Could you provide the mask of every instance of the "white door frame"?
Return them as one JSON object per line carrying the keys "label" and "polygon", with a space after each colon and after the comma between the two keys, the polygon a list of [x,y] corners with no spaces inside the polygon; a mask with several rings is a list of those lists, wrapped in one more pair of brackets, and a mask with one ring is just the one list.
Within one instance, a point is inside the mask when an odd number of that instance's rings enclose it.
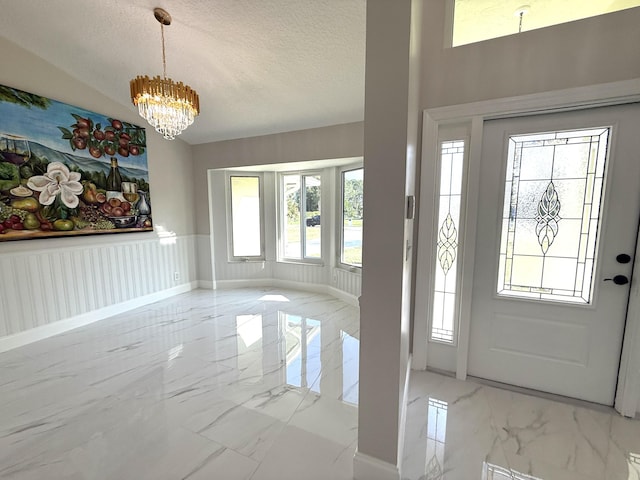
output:
{"label": "white door frame", "polygon": [[[436,179],[438,156],[438,133],[440,126],[453,124],[466,125],[470,132],[467,178],[478,178],[481,154],[484,120],[583,109],[636,102],[640,101],[640,79],[630,80],[535,94],[430,109],[423,112],[422,164],[421,169],[416,288],[416,292],[428,292],[431,287],[435,254],[435,236],[437,217],[437,189],[432,188]],[[478,182],[469,182],[466,189],[464,227],[460,244],[459,257],[462,261],[461,280],[458,297],[458,345],[449,347],[455,350],[455,377],[465,380],[467,373],[474,266],[478,191]],[[640,302],[640,243],[636,246],[635,267],[636,279],[632,284],[614,407],[624,416],[634,416],[640,409]],[[428,320],[431,314],[429,302],[430,295],[418,294],[415,298],[413,353],[413,369],[427,369],[428,331]]]}

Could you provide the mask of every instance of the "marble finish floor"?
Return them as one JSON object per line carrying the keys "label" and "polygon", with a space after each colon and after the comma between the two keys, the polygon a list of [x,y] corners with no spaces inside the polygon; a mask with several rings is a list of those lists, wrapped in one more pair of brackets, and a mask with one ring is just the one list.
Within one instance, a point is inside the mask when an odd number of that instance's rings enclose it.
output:
{"label": "marble finish floor", "polygon": [[402,475],[402,480],[640,480],[640,421],[621,417],[612,409],[596,406],[579,406],[575,403],[562,402],[502,389],[470,381],[461,381],[434,373],[413,371],[410,384]]}
{"label": "marble finish floor", "polygon": [[[46,340],[0,354],[0,480],[236,480],[351,480],[357,433],[359,319],[357,309],[329,296],[281,289],[242,289],[234,290],[195,290]],[[640,422],[619,417],[612,411],[575,406],[426,372],[411,372],[402,480],[640,480]]]}
{"label": "marble finish floor", "polygon": [[14,350],[0,354],[0,478],[10,480],[126,480],[345,479],[351,479],[357,434],[358,370],[358,309],[329,296],[295,291],[244,289],[240,290],[196,290]]}

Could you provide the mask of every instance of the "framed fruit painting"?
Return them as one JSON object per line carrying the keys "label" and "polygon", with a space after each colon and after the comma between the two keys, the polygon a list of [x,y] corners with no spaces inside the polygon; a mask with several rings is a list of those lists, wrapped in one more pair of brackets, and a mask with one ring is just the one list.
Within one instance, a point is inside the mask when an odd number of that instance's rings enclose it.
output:
{"label": "framed fruit painting", "polygon": [[0,85],[0,241],[67,236],[132,232],[153,230],[146,149],[146,133],[144,128],[61,102],[9,87]]}

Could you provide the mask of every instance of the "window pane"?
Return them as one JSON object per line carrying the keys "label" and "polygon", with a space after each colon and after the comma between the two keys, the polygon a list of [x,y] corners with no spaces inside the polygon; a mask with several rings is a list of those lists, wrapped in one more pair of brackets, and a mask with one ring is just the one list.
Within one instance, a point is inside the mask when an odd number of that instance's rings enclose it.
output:
{"label": "window pane", "polygon": [[453,343],[454,339],[457,298],[457,264],[459,237],[460,211],[463,181],[464,157],[464,140],[441,142],[439,209],[436,255],[434,291],[430,339],[442,342]]}
{"label": "window pane", "polygon": [[282,234],[284,247],[284,257],[299,259],[301,258],[300,220],[301,216],[300,179],[300,175],[283,175],[283,203],[285,207],[283,223],[284,227]]}
{"label": "window pane", "polygon": [[341,262],[345,264],[356,266],[362,266],[362,239],[363,217],[363,168],[353,170],[342,172],[342,229]]}
{"label": "window pane", "polygon": [[502,295],[578,303],[591,303],[592,276],[595,266],[598,230],[609,128],[596,129],[513,136],[509,140],[508,172],[505,184],[505,197],[497,292]]}
{"label": "window pane", "polygon": [[321,258],[321,240],[320,209],[321,187],[321,180],[319,175],[304,176],[306,196],[305,197],[305,257],[317,258]]}
{"label": "window pane", "polygon": [[261,256],[261,226],[260,203],[260,181],[259,177],[232,176],[230,180],[231,182],[231,204],[232,226],[233,256],[237,257],[254,256]]}
{"label": "window pane", "polygon": [[511,3],[511,2],[455,0],[453,41],[451,45],[456,46],[467,44],[541,28],[605,14],[621,10],[640,6],[640,0],[593,1],[575,0],[565,0],[540,4],[533,2]]}

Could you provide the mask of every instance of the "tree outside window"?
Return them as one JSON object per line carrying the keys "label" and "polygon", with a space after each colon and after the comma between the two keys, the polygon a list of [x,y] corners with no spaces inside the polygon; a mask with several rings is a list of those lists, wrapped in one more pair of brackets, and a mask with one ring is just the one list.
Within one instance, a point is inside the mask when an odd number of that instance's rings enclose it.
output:
{"label": "tree outside window", "polygon": [[342,199],[341,246],[340,259],[341,263],[353,266],[362,267],[362,240],[363,218],[363,168],[359,168],[342,172]]}

